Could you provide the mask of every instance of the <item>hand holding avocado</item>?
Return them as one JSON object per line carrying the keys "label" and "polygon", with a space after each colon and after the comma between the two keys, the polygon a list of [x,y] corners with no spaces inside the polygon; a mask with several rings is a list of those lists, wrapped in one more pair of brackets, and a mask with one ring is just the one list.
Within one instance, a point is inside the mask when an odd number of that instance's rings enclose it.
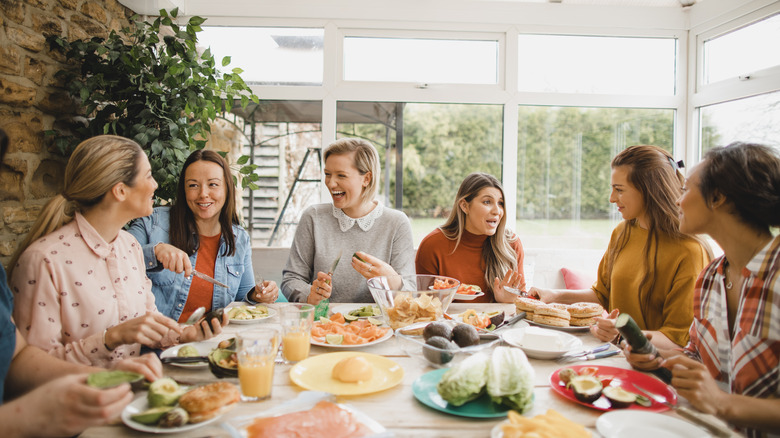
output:
{"label": "hand holding avocado", "polygon": [[362,251],[358,251],[353,254],[352,259],[352,267],[360,274],[367,279],[379,276],[388,276],[397,275],[397,273],[392,266],[377,258],[369,254]]}

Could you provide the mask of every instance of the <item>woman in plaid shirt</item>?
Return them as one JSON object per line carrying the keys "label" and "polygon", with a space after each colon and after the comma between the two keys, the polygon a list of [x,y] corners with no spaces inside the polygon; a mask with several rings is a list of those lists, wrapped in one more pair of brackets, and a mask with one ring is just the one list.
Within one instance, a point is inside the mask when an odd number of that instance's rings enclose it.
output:
{"label": "woman in plaid shirt", "polygon": [[780,158],[777,151],[762,145],[738,143],[710,150],[687,178],[683,196],[679,199],[681,232],[690,234],[705,233],[711,236],[724,251],[724,255],[712,261],[698,277],[694,299],[694,322],[690,331],[690,342],[684,351],[664,350],[657,356],[630,354],[630,347],[626,347],[628,360],[636,368],[646,370],[664,367],[671,369],[673,374],[672,384],[691,404],[702,412],[715,415],[742,430],[749,437],[780,436],[780,319],[780,236],[773,236],[771,228],[780,226]]}

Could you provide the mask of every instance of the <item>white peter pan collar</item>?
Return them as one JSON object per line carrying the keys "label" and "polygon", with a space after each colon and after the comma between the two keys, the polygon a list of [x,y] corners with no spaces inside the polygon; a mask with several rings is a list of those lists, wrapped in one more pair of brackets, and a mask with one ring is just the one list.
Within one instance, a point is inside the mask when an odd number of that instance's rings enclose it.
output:
{"label": "white peter pan collar", "polygon": [[341,209],[334,206],[332,208],[332,215],[338,220],[341,231],[345,232],[352,228],[356,222],[361,230],[366,231],[371,229],[376,219],[382,215],[384,207],[381,202],[376,202],[375,208],[365,216],[355,219],[350,217],[344,213]]}

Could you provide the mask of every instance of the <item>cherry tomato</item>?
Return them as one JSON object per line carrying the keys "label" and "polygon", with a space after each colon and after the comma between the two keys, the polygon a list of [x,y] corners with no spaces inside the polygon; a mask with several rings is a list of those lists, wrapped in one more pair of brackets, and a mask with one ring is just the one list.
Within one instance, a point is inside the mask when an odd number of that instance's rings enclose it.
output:
{"label": "cherry tomato", "polygon": [[578,370],[578,374],[581,375],[589,375],[594,376],[598,373],[598,369],[594,367],[583,367]]}

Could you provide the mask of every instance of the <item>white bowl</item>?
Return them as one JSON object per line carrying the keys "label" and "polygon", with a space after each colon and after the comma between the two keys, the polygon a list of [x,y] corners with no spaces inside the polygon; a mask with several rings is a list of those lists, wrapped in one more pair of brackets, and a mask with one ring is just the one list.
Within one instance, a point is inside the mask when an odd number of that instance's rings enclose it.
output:
{"label": "white bowl", "polygon": [[[564,332],[536,327],[522,327],[506,330],[501,335],[502,339],[507,343],[511,345],[522,349],[529,357],[537,359],[556,359],[569,352],[581,349],[583,344],[579,338]],[[554,338],[555,342],[548,342],[545,346],[532,345],[529,341],[532,335],[541,335],[548,339]]]}

